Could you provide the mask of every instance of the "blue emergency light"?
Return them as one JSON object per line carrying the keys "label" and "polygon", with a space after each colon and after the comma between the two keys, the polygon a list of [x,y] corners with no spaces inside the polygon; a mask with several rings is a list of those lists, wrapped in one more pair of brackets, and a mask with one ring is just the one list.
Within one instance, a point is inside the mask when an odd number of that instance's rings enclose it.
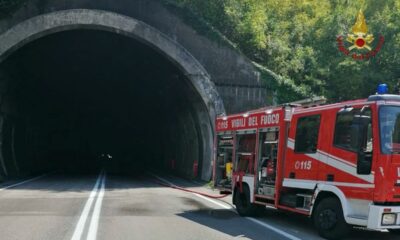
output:
{"label": "blue emergency light", "polygon": [[388,88],[387,84],[383,83],[384,84],[379,84],[377,89],[377,93],[380,94],[387,94],[388,92]]}

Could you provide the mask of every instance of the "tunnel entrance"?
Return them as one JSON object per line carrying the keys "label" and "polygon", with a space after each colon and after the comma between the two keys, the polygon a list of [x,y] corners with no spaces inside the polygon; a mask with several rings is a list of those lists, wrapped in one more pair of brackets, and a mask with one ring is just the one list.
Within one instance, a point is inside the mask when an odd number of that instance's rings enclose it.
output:
{"label": "tunnel entrance", "polygon": [[[0,65],[1,83],[1,162],[0,173],[7,176],[45,172],[53,169],[71,172],[90,172],[106,166],[108,172],[121,173],[138,173],[150,168],[159,168],[173,170],[181,175],[192,177],[197,174],[193,172],[194,165],[198,164],[200,173],[203,161],[210,161],[209,156],[204,156],[205,145],[210,145],[209,139],[204,139],[204,125],[210,125],[210,119],[203,118],[199,111],[199,106],[205,107],[200,96],[182,69],[161,53],[137,40],[111,32],[96,30],[82,29],[53,33],[37,39],[14,51]],[[98,157],[102,154],[110,154],[112,159]]]}

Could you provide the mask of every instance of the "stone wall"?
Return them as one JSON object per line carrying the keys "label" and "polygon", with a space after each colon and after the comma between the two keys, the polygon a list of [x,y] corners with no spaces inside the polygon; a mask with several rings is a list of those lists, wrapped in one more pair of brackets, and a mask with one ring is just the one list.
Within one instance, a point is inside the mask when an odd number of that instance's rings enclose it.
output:
{"label": "stone wall", "polygon": [[267,93],[260,80],[258,71],[254,68],[251,62],[242,55],[230,47],[221,44],[216,41],[211,40],[206,36],[202,35],[186,23],[185,20],[173,13],[162,4],[160,0],[115,0],[111,1],[105,0],[27,0],[20,9],[10,16],[5,18],[0,21],[0,34],[4,32],[12,26],[26,19],[42,14],[61,10],[82,8],[103,10],[110,11],[125,15],[144,22],[160,31],[181,45],[193,55],[203,66],[210,76],[211,80],[215,83],[222,99],[227,113],[234,113],[266,105]]}

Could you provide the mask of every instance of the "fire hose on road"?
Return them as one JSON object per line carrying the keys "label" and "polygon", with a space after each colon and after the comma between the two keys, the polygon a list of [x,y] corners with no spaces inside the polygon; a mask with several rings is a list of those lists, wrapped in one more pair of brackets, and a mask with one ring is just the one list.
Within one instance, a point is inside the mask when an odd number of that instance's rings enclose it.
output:
{"label": "fire hose on road", "polygon": [[153,181],[158,184],[163,186],[175,189],[186,192],[198,194],[209,198],[216,199],[220,199],[225,197],[229,195],[230,194],[214,195],[213,195],[197,191],[188,189],[183,187],[178,186],[167,181],[153,174],[149,174],[154,177]]}

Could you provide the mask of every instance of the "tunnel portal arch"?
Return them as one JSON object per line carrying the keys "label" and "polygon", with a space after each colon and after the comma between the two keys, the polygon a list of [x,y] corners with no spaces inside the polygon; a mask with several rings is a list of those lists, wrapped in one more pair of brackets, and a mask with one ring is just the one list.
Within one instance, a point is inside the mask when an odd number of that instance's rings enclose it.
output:
{"label": "tunnel portal arch", "polygon": [[123,35],[137,40],[156,50],[176,65],[187,77],[191,85],[196,91],[201,98],[202,102],[194,104],[196,116],[199,122],[200,133],[203,140],[200,151],[201,159],[199,159],[202,164],[200,174],[203,179],[210,179],[211,175],[213,140],[213,132],[215,116],[225,113],[223,103],[217,91],[208,74],[201,64],[185,49],[179,44],[161,32],[145,23],[130,17],[109,11],[85,9],[74,9],[48,13],[28,19],[10,28],[0,36],[0,63],[2,62],[15,51],[28,43],[50,34],[64,31],[80,29],[89,29],[105,31]]}

